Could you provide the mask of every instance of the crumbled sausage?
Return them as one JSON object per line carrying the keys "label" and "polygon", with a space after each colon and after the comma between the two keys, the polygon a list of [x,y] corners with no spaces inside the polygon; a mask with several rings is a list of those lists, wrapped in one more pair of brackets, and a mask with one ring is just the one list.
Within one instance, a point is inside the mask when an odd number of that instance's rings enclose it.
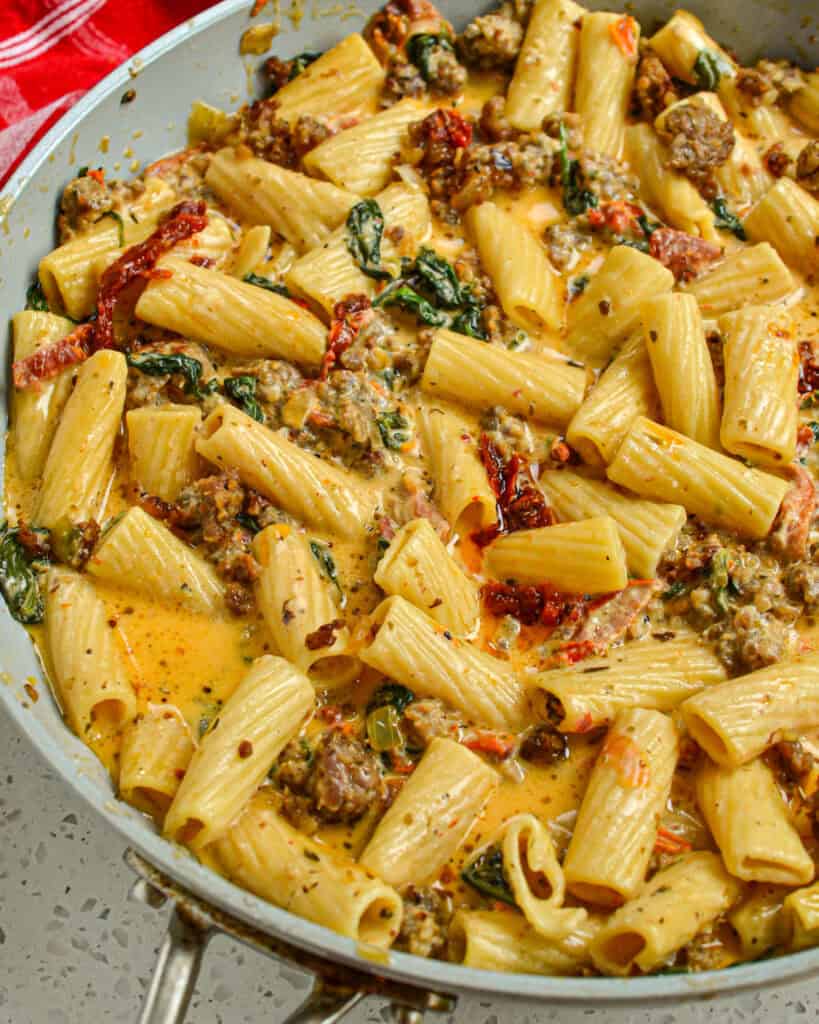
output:
{"label": "crumbled sausage", "polygon": [[523,26],[509,15],[499,12],[493,12],[475,18],[458,38],[458,50],[464,60],[469,66],[481,69],[508,69],[512,67],[520,50],[524,33]]}
{"label": "crumbled sausage", "polygon": [[531,729],[525,736],[520,748],[520,755],[523,760],[543,766],[547,766],[569,757],[570,753],[567,737],[550,723],[542,723]]}
{"label": "crumbled sausage", "polygon": [[461,719],[441,701],[437,699],[413,701],[405,710],[402,723],[407,745],[412,749],[425,749],[434,738],[439,737],[458,738],[461,731]]}
{"label": "crumbled sausage", "polygon": [[771,534],[771,544],[774,550],[790,561],[795,561],[805,557],[810,530],[816,510],[816,491],[811,474],[795,462],[789,469],[792,483],[782,502],[777,519]]}
{"label": "crumbled sausage", "polygon": [[784,176],[790,168],[793,162],[792,158],[785,152],[783,143],[780,140],[771,146],[765,153],[763,157],[763,162],[770,173],[777,178]]}
{"label": "crumbled sausage", "polygon": [[114,210],[115,203],[113,191],[100,174],[86,174],[70,181],[63,191],[58,219],[58,229],[61,242],[67,242],[76,235],[86,232],[104,215]]}
{"label": "crumbled sausage", "polygon": [[237,129],[228,140],[235,145],[244,144],[257,155],[272,162],[288,168],[298,168],[304,155],[332,134],[330,127],[318,118],[308,115],[300,115],[293,125],[277,117],[278,102],[274,96],[243,107],[239,112]]}
{"label": "crumbled sausage", "polygon": [[410,885],[403,894],[404,910],[401,929],[395,946],[417,956],[430,957],[440,956],[444,951],[447,940],[447,930],[453,911],[451,898],[443,892],[430,888],[418,888]]}
{"label": "crumbled sausage", "polygon": [[797,160],[796,175],[798,184],[810,192],[819,193],[819,142],[812,140],[801,151]]}
{"label": "crumbled sausage", "polygon": [[[375,757],[358,738],[339,729],[330,729],[321,738],[312,753],[304,743],[292,741],[281,755],[275,778],[279,786],[286,791],[284,809],[293,816],[304,816],[305,810],[320,820],[329,823],[348,823],[356,821],[371,807],[380,805],[384,796],[384,782],[379,764]],[[287,799],[288,795],[297,797],[295,801]]]}
{"label": "crumbled sausage", "polygon": [[702,103],[690,102],[675,107],[668,115],[664,122],[661,134],[668,144],[669,160],[670,167],[686,176],[709,197],[715,195],[714,170],[725,162],[730,156],[735,144],[734,128],[730,120],[723,120]]}
{"label": "crumbled sausage", "polygon": [[641,116],[652,123],[656,117],[679,98],[672,79],[659,57],[650,49],[645,49],[641,55],[636,74],[633,99],[634,105]]}
{"label": "crumbled sausage", "polygon": [[482,109],[479,122],[481,133],[486,139],[492,142],[506,141],[515,137],[519,134],[506,119],[505,114],[506,99],[502,96],[495,96],[487,100]]}

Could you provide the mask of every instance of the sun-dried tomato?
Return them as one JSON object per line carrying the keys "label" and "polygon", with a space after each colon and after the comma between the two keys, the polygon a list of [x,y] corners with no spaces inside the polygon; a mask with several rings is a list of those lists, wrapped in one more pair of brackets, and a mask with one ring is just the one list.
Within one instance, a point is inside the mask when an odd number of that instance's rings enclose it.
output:
{"label": "sun-dried tomato", "polygon": [[644,214],[643,209],[635,204],[622,200],[618,200],[605,203],[597,209],[590,209],[587,214],[589,223],[593,228],[605,226],[617,235],[626,235],[632,233],[642,237],[643,232],[637,219]]}
{"label": "sun-dried tomato", "polygon": [[13,377],[16,388],[24,388],[32,385],[35,381],[49,379],[68,367],[81,362],[100,349],[114,348],[113,317],[117,302],[123,291],[136,280],[150,276],[166,276],[170,272],[157,270],[156,264],[161,256],[179,242],[203,230],[208,223],[205,201],[187,200],[172,208],[154,232],[143,242],[130,247],[103,273],[98,294],[95,320],[79,326],[65,338],[39,349],[24,359],[13,363]]}
{"label": "sun-dried tomato", "polygon": [[480,546],[488,545],[500,534],[552,525],[556,520],[554,512],[548,505],[545,498],[532,481],[528,465],[520,455],[514,454],[506,460],[499,448],[484,434],[480,438],[479,452],[497,503],[497,520],[496,524],[473,534],[473,540]]}
{"label": "sun-dried tomato", "polygon": [[719,258],[723,252],[719,246],[675,229],[664,227],[653,231],[649,240],[649,254],[673,272],[676,280],[686,282],[696,277],[704,266]]}
{"label": "sun-dried tomato", "polygon": [[800,394],[806,394],[819,389],[819,362],[811,342],[801,341],[798,346],[800,361],[798,388]]}
{"label": "sun-dried tomato", "polygon": [[548,584],[526,585],[491,582],[484,585],[481,592],[484,606],[489,613],[497,617],[509,615],[525,625],[534,625],[539,624],[553,627],[573,618],[577,608],[583,601],[579,596],[562,593]]}
{"label": "sun-dried tomato", "polygon": [[360,330],[372,317],[372,307],[369,298],[362,294],[352,294],[335,304],[328,337],[327,347],[323,360],[320,375],[320,380],[325,380],[330,372],[338,362],[341,356],[355,341]]}
{"label": "sun-dried tomato", "polygon": [[424,118],[421,124],[422,133],[432,142],[457,148],[465,148],[469,146],[472,140],[472,126],[463,116],[451,109],[438,109]]}

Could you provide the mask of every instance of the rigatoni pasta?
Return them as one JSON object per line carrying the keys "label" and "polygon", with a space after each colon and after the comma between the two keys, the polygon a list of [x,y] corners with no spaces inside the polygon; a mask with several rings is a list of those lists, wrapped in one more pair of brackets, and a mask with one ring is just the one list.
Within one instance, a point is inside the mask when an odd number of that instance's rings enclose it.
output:
{"label": "rigatoni pasta", "polygon": [[202,420],[201,412],[197,406],[168,404],[163,406],[147,407],[130,410],[126,415],[126,421],[132,480],[147,493],[166,501],[174,501],[182,489],[196,478],[200,470],[200,461],[195,449],[195,443]]}
{"label": "rigatoni pasta", "polygon": [[819,233],[819,202],[790,178],[782,177],[754,207],[745,219],[743,223],[749,238],[754,241],[771,243],[786,263],[810,276],[815,275],[819,266],[819,260],[815,239]]}
{"label": "rigatoni pasta", "polygon": [[123,799],[152,814],[164,815],[177,791],[195,750],[195,743],[189,727],[178,708],[168,704],[149,704],[145,710],[137,716],[124,733],[120,761],[119,792]]}
{"label": "rigatoni pasta", "polygon": [[686,284],[684,288],[696,298],[705,317],[714,317],[739,308],[748,303],[774,303],[785,298],[795,290],[796,284],[792,274],[774,248],[767,241],[740,249],[729,255],[712,269]]}

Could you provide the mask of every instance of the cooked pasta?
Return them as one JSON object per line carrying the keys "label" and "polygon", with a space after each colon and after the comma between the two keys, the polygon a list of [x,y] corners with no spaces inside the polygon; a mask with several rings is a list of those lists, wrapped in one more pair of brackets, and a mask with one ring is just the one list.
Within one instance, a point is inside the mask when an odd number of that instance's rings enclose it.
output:
{"label": "cooked pasta", "polygon": [[819,776],[818,504],[819,72],[768,59],[743,68],[721,29],[679,9],[660,25],[568,0],[507,3],[454,27],[432,3],[391,0],[358,31],[322,40],[323,52],[287,53],[287,32],[276,35],[259,71],[266,87],[234,111],[194,103],[187,146],[123,182],[78,143],[78,172],[61,194],[56,241],[42,241],[37,275],[14,308],[4,516],[0,522],[0,590],[12,616],[30,629],[65,722],[110,770],[114,791],[167,839],[250,893],[350,939],[382,961],[392,949],[484,969],[535,975],[617,976],[721,967],[819,944],[813,798]]}

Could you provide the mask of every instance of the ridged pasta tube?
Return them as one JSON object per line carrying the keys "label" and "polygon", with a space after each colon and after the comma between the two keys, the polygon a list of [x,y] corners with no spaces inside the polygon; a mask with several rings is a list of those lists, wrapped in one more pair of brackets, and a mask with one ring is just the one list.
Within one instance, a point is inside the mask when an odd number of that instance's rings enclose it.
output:
{"label": "ridged pasta tube", "polygon": [[289,299],[214,270],[196,266],[179,257],[169,256],[160,260],[160,267],[171,272],[170,278],[154,278],[144,290],[135,308],[135,315],[146,322],[207,343],[233,354],[250,358],[279,357],[307,366],[319,365],[326,349],[326,331],[322,323],[308,311]]}
{"label": "ridged pasta tube", "polygon": [[457,636],[470,636],[478,624],[480,613],[480,601],[477,587],[447,551],[428,519],[420,517],[406,524],[398,531],[380,560],[373,578],[375,583],[388,595],[399,595],[423,610],[440,625]]}
{"label": "ridged pasta tube", "polygon": [[790,893],[785,897],[783,905],[783,927],[790,949],[796,951],[816,946],[819,942],[819,882],[809,887],[802,888]]}
{"label": "ridged pasta tube", "polygon": [[[354,678],[359,667],[358,659],[346,653],[349,642],[349,630],[343,622],[328,580],[322,574],[308,538],[285,524],[273,524],[259,533],[254,540],[254,552],[262,568],[255,587],[258,605],[279,652],[321,686],[332,686],[347,682]],[[327,636],[322,637],[321,629],[336,622]]]}
{"label": "ridged pasta tube", "polygon": [[816,239],[819,235],[819,201],[788,177],[781,177],[744,219],[744,226],[751,241],[768,241],[775,247],[785,262],[811,277],[819,273],[819,248],[816,244]]}
{"label": "ridged pasta tube", "polygon": [[467,532],[495,524],[497,517],[497,501],[478,453],[478,441],[470,425],[462,415],[452,409],[431,405],[420,410],[419,421],[428,467],[434,483],[434,495],[436,504],[454,532]]}
{"label": "ridged pasta tube", "polygon": [[196,852],[222,836],[236,820],[287,743],[298,733],[315,704],[314,690],[308,679],[285,659],[266,655],[256,660],[205,733],[166,815],[164,833],[168,838],[190,845]]}
{"label": "ridged pasta tube", "polygon": [[633,53],[626,53],[615,39],[616,26],[623,18],[622,14],[603,12],[586,12],[582,20],[575,97],[575,109],[582,119],[585,146],[592,151],[606,155],[618,160],[623,156],[626,117],[636,69],[640,26],[634,19],[629,19],[634,41]]}
{"label": "ridged pasta tube", "polygon": [[795,661],[775,664],[736,679],[727,681],[694,696],[683,704],[681,710],[687,727],[692,736],[716,763],[729,767],[741,765],[758,756],[790,730],[801,731],[819,725],[819,654],[809,654]]}
{"label": "ridged pasta tube", "polygon": [[814,864],[791,820],[770,769],[758,758],[737,767],[718,766],[709,761],[699,767],[696,779],[697,801],[729,872],[744,881],[768,882],[792,886],[808,884],[814,878]]}
{"label": "ridged pasta tube", "polygon": [[581,666],[548,670],[535,676],[532,701],[536,714],[548,721],[558,701],[561,732],[582,733],[609,724],[622,709],[637,707],[670,712],[699,691],[726,680],[726,670],[713,648],[695,635],[684,635],[668,640],[649,639],[631,642],[610,651],[608,656],[584,660]]}
{"label": "ridged pasta tube", "polygon": [[579,452],[585,462],[591,465],[603,466],[612,460],[631,423],[638,415],[655,416],[659,411],[660,406],[650,362],[642,334],[638,332],[626,340],[585,398],[569,424],[566,433],[567,442]]}
{"label": "ridged pasta tube", "polygon": [[368,490],[352,475],[298,447],[280,434],[268,429],[234,407],[223,403],[205,421],[200,439],[196,443],[197,451],[210,462],[225,468],[235,468],[244,482],[258,490],[280,507],[313,528],[347,536],[356,536],[363,532],[371,515],[374,502]]}
{"label": "ridged pasta tube", "polygon": [[638,417],[631,426],[615,458],[606,472],[612,481],[644,497],[677,502],[702,519],[745,536],[760,539],[768,534],[788,487],[785,480],[745,465],[643,417]]}
{"label": "ridged pasta tube", "polygon": [[87,232],[65,243],[45,256],[39,264],[39,279],[50,308],[63,310],[73,319],[83,319],[93,311],[97,293],[99,258],[117,249],[122,241],[129,246],[145,240],[155,228],[160,214],[171,207],[176,200],[176,193],[167,183],[158,178],[150,177],[145,180],[145,189],[141,196],[123,213],[121,223],[107,217],[99,221]]}
{"label": "ridged pasta tube", "polygon": [[734,63],[725,51],[709,36],[700,20],[685,10],[678,10],[672,16],[648,41],[650,46],[659,56],[671,75],[693,85],[700,85],[695,68],[696,62],[703,51],[709,51],[720,59],[721,69],[724,75],[734,75]]}
{"label": "ridged pasta tube", "polygon": [[[73,370],[68,368],[53,379],[41,381],[38,388],[15,389],[12,394],[13,447],[17,472],[24,481],[32,481],[42,472],[60,416],[71,391]],[[33,354],[36,350],[69,334],[74,326],[70,320],[44,312],[28,310],[17,313],[12,319],[14,360],[19,361]]]}
{"label": "ridged pasta tube", "polygon": [[658,711],[631,707],[619,713],[611,726],[595,763],[578,815],[563,867],[565,879],[570,892],[579,899],[603,906],[617,906],[635,896],[642,887],[653,850],[659,821],[669,795],[678,755],[678,733],[670,718]]}
{"label": "ridged pasta tube", "polygon": [[549,114],[570,110],[580,36],[577,24],[586,11],[572,0],[538,0],[533,7],[526,33],[507,92],[505,115],[510,124],[522,131],[539,130],[545,117]]}
{"label": "ridged pasta tube", "polygon": [[591,946],[591,955],[596,967],[605,974],[626,976],[636,968],[645,974],[653,970],[729,909],[740,898],[741,884],[731,877],[724,868],[718,855],[706,850],[687,854],[654,875],[637,897],[616,911],[598,933]]}
{"label": "ridged pasta tube", "polygon": [[368,946],[385,948],[391,945],[400,931],[403,909],[401,898],[395,890],[327,845],[309,838],[287,823],[260,794],[251,800],[246,810],[229,831],[214,844],[213,851],[221,867],[232,881],[271,903]]}
{"label": "ridged pasta tube", "polygon": [[525,727],[529,715],[525,688],[508,664],[449,634],[426,614],[401,597],[390,597],[379,605],[372,617],[372,639],[359,653],[363,661],[411,689],[418,695],[439,698],[471,719],[490,727],[518,731]]}
{"label": "ridged pasta tube", "polygon": [[497,773],[475,754],[453,740],[437,737],[430,743],[421,760],[376,828],[358,860],[361,865],[398,889],[407,884],[425,885],[431,883],[460,847],[488,798],[500,783]]}
{"label": "ridged pasta tube", "polygon": [[[310,301],[331,316],[335,304],[351,294],[363,294],[374,299],[376,292],[376,282],[362,271],[348,249],[346,224],[341,224],[323,243],[296,260],[285,275],[285,282],[292,292]],[[401,184],[387,186],[376,198],[387,228],[402,228],[400,243],[393,243],[386,232],[381,249],[382,264],[392,265],[396,269],[400,267],[400,257],[413,255],[430,234],[431,220],[428,201],[424,193],[416,188]]]}
{"label": "ridged pasta tube", "polygon": [[189,727],[178,708],[172,705],[152,703],[133,720],[124,733],[120,755],[119,794],[123,800],[151,814],[164,814],[176,793],[195,750],[195,743]]}
{"label": "ridged pasta tube", "polygon": [[726,450],[756,463],[775,467],[788,465],[795,457],[798,420],[798,402],[799,356],[790,321],[764,306],[747,306],[741,310],[721,317],[718,324],[722,333],[725,377],[721,440]]}
{"label": "ridged pasta tube", "polygon": [[774,303],[792,294],[796,287],[796,283],[790,271],[774,248],[767,241],[744,247],[729,255],[712,269],[682,287],[696,298],[705,317],[716,317],[750,303]]}
{"label": "ridged pasta tube", "polygon": [[670,291],[674,283],[673,274],[650,256],[626,245],[617,245],[611,249],[604,262],[578,300],[573,303],[568,340],[569,349],[580,359],[597,369],[605,364],[616,345],[634,332],[639,325],[641,303],[657,294]]}
{"label": "ridged pasta tube", "polygon": [[485,561],[486,569],[498,580],[512,579],[523,584],[550,583],[559,590],[569,593],[606,593],[623,589],[629,581],[625,553],[615,521],[610,516],[600,516],[575,523],[566,523],[529,530],[522,530],[498,538],[488,549]]}
{"label": "ridged pasta tube", "polygon": [[165,526],[138,506],[131,506],[125,514],[103,537],[87,564],[87,571],[97,578],[120,585],[155,600],[181,605],[204,614],[217,615],[224,609],[224,587],[214,568]]}
{"label": "ridged pasta tube", "polygon": [[783,902],[788,890],[778,886],[758,885],[747,899],[729,914],[729,921],[739,939],[741,952],[745,959],[755,959],[762,956],[769,950],[784,943],[787,930],[784,921]]}
{"label": "ridged pasta tube", "polygon": [[687,177],[669,168],[667,149],[654,132],[652,127],[646,124],[635,124],[626,128],[626,144],[630,164],[640,178],[640,195],[665,218],[672,226],[689,234],[714,242],[718,239],[714,212]]}
{"label": "ridged pasta tube", "polygon": [[302,253],[322,244],[345,219],[351,206],[359,199],[354,193],[250,155],[241,155],[235,150],[227,148],[218,151],[211,158],[205,178],[209,187],[248,223],[269,226]]}
{"label": "ridged pasta tube", "polygon": [[565,879],[554,848],[553,840],[543,823],[531,814],[519,814],[508,820],[504,826],[501,844],[504,873],[512,890],[517,905],[533,928],[546,940],[559,941],[567,938],[582,927],[588,916],[585,909],[564,907],[565,891]]}
{"label": "ridged pasta tube", "polygon": [[101,497],[113,471],[112,456],[125,402],[127,375],[126,361],[122,353],[102,349],[80,366],[74,388],[66,403],[54,434],[43,471],[41,487],[33,514],[33,522],[49,529],[90,519],[98,514]]}
{"label": "ridged pasta tube", "polygon": [[529,332],[539,334],[545,331],[559,332],[563,324],[565,299],[564,288],[560,277],[553,269],[543,246],[510,214],[492,202],[485,202],[471,207],[466,215],[466,223],[475,239],[482,264],[492,282],[503,309],[512,322]]}
{"label": "ridged pasta tube", "polygon": [[557,353],[550,356],[539,353],[509,351],[446,329],[439,329],[435,334],[421,382],[421,390],[432,396],[447,398],[473,408],[484,409],[488,406],[500,405],[511,412],[557,426],[565,426],[582,403],[587,376],[583,369],[572,365]]}
{"label": "ridged pasta tube", "polygon": [[336,185],[358,195],[373,195],[386,187],[392,177],[396,157],[400,151],[402,139],[410,124],[424,118],[425,108],[415,99],[404,99],[375,115],[330,137],[308,152],[304,159],[305,169],[314,176],[328,179]]}
{"label": "ridged pasta tube", "polygon": [[662,406],[665,424],[708,447],[720,450],[720,395],[697,301],[693,296],[677,293],[667,293],[645,301],[641,310],[643,334]]}
{"label": "ridged pasta tube", "polygon": [[327,116],[331,111],[334,121],[369,114],[376,106],[386,74],[360,33],[352,33],[328,50],[276,93],[276,118],[291,123],[303,115]]}
{"label": "ridged pasta tube", "polygon": [[794,94],[788,105],[789,112],[814,135],[819,135],[819,71],[804,73],[805,85]]}
{"label": "ridged pasta tube", "polygon": [[46,581],[45,636],[58,699],[71,728],[82,738],[93,724],[120,727],[132,719],[136,712],[136,698],[114,630],[109,624],[109,613],[91,582],[77,573],[52,567]]}
{"label": "ridged pasta tube", "polygon": [[467,967],[511,973],[546,975],[575,975],[581,967],[590,961],[589,949],[599,923],[590,917],[568,938],[554,942],[547,941],[529,924],[524,916],[510,910],[476,911],[460,910],[454,918],[450,930],[450,959]]}
{"label": "ridged pasta tube", "polygon": [[538,482],[560,521],[579,521],[602,516],[611,517],[616,523],[619,536],[625,550],[628,570],[636,578],[649,579],[655,576],[658,564],[663,555],[673,544],[686,520],[686,510],[680,505],[643,500],[624,493],[604,481],[582,476],[569,470],[542,471]]}
{"label": "ridged pasta tube", "polygon": [[161,406],[147,406],[130,410],[126,415],[131,478],[147,493],[169,502],[175,501],[180,491],[199,475],[201,463],[195,449],[195,441],[203,419],[199,406],[166,404]]}

